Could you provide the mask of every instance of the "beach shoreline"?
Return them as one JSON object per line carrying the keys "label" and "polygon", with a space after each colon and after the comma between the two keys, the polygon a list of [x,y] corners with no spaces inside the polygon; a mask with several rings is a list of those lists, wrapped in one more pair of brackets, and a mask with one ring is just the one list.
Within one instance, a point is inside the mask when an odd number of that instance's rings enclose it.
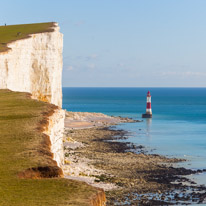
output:
{"label": "beach shoreline", "polygon": [[163,204],[169,205],[183,203],[199,203],[203,202],[206,195],[206,186],[197,185],[186,177],[189,175],[203,172],[206,170],[193,170],[182,168],[176,168],[173,164],[185,160],[174,158],[169,158],[155,154],[146,154],[144,146],[120,141],[122,139],[127,139],[127,131],[120,130],[116,130],[114,125],[126,122],[135,122],[128,118],[112,117],[99,113],[77,113],[67,112],[66,122],[66,133],[64,142],[65,150],[65,163],[64,170],[66,178],[80,180],[97,187],[103,188],[106,192],[108,202],[107,205],[131,205],[135,204],[148,205],[159,205]]}

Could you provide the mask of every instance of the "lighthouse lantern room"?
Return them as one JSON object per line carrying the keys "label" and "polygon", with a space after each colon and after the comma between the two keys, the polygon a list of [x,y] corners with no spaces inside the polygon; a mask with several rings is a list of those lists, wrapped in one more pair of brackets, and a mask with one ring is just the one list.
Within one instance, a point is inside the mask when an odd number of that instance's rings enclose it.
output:
{"label": "lighthouse lantern room", "polygon": [[152,114],[151,103],[151,95],[149,90],[147,94],[147,98],[146,113],[144,114],[142,114],[142,118],[152,118]]}

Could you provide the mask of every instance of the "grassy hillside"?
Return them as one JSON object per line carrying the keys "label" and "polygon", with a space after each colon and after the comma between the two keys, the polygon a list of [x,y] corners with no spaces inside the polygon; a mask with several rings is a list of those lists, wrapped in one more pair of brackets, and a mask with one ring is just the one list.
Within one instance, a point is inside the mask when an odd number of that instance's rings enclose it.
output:
{"label": "grassy hillside", "polygon": [[9,206],[61,206],[72,205],[85,206],[90,204],[88,198],[98,193],[97,190],[90,186],[84,183],[69,180],[62,178],[27,179],[18,177],[23,171],[27,171],[28,168],[46,167],[50,166],[55,168],[56,164],[52,159],[48,149],[48,142],[45,141],[45,135],[43,135],[41,131],[42,125],[46,123],[46,116],[52,113],[55,107],[50,104],[30,99],[28,94],[24,93],[14,92],[7,90],[0,90],[0,205]]}
{"label": "grassy hillside", "polygon": [[7,43],[17,40],[26,38],[31,34],[45,32],[49,32],[53,31],[52,27],[54,26],[54,23],[50,22],[52,23],[46,23],[28,24],[16,25],[0,26],[0,52],[8,50]]}

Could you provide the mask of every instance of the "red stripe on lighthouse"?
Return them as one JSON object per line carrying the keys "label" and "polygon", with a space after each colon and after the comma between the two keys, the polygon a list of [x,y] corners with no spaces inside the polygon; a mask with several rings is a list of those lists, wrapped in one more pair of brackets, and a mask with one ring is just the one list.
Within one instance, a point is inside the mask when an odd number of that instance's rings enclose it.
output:
{"label": "red stripe on lighthouse", "polygon": [[151,109],[151,102],[147,102],[147,107],[145,108],[150,109]]}

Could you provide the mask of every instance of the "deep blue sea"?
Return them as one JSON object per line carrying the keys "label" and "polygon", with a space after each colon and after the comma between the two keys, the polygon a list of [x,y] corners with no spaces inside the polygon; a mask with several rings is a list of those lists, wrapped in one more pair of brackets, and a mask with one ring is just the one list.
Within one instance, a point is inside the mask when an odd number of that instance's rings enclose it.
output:
{"label": "deep blue sea", "polygon": [[[153,119],[144,119],[143,122],[137,123],[129,123],[118,125],[117,128],[128,130],[130,133],[128,141],[146,146],[149,152],[166,155],[173,157],[185,158],[189,161],[178,165],[194,169],[201,169],[206,168],[206,88],[63,88],[63,108],[70,111],[93,112],[99,112],[110,115],[121,116],[125,116],[141,120],[141,114],[146,112],[146,97],[148,89],[151,93],[152,99],[152,105]],[[200,183],[206,183],[206,174],[199,175],[193,178],[200,179]]]}

